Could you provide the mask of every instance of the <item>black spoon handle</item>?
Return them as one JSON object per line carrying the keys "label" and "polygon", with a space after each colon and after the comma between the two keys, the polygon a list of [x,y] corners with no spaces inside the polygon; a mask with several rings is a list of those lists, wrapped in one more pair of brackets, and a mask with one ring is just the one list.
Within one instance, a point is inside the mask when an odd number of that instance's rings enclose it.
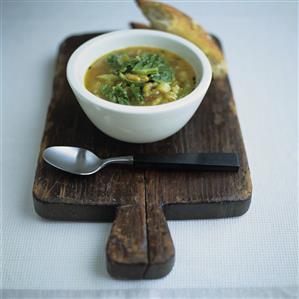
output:
{"label": "black spoon handle", "polygon": [[134,155],[134,166],[142,168],[149,168],[185,170],[214,171],[238,171],[240,164],[238,154],[234,153],[197,153],[193,154],[162,154],[152,155],[142,154]]}

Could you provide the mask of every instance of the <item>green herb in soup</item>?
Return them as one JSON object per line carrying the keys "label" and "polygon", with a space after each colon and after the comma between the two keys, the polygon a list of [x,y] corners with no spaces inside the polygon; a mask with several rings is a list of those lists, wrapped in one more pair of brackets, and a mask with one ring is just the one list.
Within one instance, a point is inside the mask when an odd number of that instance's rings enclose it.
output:
{"label": "green herb in soup", "polygon": [[89,91],[98,96],[112,102],[125,105],[156,105],[171,102],[183,97],[189,93],[195,88],[196,82],[196,78],[193,68],[183,59],[171,52],[162,49],[146,47],[132,47],[112,52],[101,57],[92,64],[88,69],[85,76],[85,86]]}

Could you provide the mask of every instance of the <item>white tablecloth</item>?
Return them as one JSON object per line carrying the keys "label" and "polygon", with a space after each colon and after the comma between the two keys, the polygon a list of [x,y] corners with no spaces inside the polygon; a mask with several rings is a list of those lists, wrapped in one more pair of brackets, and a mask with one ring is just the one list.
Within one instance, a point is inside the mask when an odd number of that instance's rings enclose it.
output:
{"label": "white tablecloth", "polygon": [[123,281],[110,278],[105,269],[105,244],[112,224],[63,222],[47,221],[37,216],[33,210],[31,193],[38,151],[51,91],[55,57],[59,43],[66,37],[72,34],[126,28],[129,20],[145,21],[133,1],[85,1],[3,1],[2,6],[2,123],[2,222],[2,276],[3,298],[292,298],[296,297],[298,274],[298,230],[296,117],[297,109],[297,2],[194,2],[181,1],[173,3],[218,36],[222,41],[228,62],[230,75],[252,174],[254,192],[250,209],[244,216],[233,219],[168,222],[176,249],[176,263],[171,273],[163,279],[146,281]]}

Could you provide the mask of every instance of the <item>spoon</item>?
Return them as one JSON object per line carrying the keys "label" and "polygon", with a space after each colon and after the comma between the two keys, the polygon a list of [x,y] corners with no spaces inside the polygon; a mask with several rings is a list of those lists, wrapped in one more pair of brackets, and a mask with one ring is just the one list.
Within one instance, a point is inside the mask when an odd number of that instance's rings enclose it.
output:
{"label": "spoon", "polygon": [[158,154],[156,155],[140,154],[132,156],[123,156],[101,159],[89,150],[77,147],[65,146],[53,146],[45,149],[43,153],[43,159],[49,164],[57,168],[70,173],[78,175],[90,175],[95,173],[109,164],[125,164],[140,168],[155,168],[174,169],[178,170],[183,169],[205,171],[237,171],[240,165],[238,155],[234,153],[207,153],[185,154]]}

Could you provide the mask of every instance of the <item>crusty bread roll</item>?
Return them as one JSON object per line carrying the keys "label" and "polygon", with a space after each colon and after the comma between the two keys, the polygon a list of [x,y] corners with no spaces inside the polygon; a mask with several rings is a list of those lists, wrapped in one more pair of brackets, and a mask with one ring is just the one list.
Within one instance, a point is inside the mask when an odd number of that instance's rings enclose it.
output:
{"label": "crusty bread roll", "polygon": [[138,23],[131,23],[133,28],[151,28],[169,32],[180,36],[190,41],[199,47],[208,57],[211,63],[213,71],[213,77],[216,78],[222,77],[226,75],[226,64],[222,53],[218,46],[208,33],[200,26],[194,22],[191,18],[180,11],[169,5],[149,0],[135,0],[144,14],[150,21],[151,25],[149,26]]}

